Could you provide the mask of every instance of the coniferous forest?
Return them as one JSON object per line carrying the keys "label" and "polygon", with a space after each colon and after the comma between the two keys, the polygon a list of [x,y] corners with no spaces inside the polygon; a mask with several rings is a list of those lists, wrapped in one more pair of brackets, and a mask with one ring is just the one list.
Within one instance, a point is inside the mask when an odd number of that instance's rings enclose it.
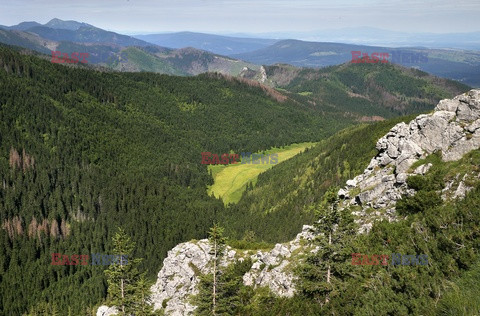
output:
{"label": "coniferous forest", "polygon": [[[54,306],[59,315],[90,315],[108,295],[108,282],[102,265],[52,265],[52,253],[88,255],[99,253],[112,254],[116,248],[112,240],[120,227],[135,245],[131,252],[132,257],[144,259],[138,265],[138,270],[153,282],[168,251],[177,244],[192,239],[206,238],[211,227],[218,222],[225,228],[225,235],[231,240],[247,238],[252,241],[272,243],[290,240],[304,225],[316,221],[315,209],[325,201],[324,193],[362,171],[375,152],[375,142],[397,122],[411,118],[397,118],[374,124],[356,125],[355,119],[328,107],[317,106],[247,81],[216,74],[205,74],[193,77],[180,77],[146,73],[118,73],[81,65],[69,66],[54,64],[29,52],[16,48],[0,45],[0,311],[6,315],[21,315],[46,305]],[[207,195],[206,188],[213,180],[205,165],[201,165],[201,152],[253,152],[305,141],[320,142],[317,146],[259,176],[256,186],[249,186],[238,204],[225,206],[221,200]],[[457,235],[447,235],[444,245],[438,245],[438,260],[443,259],[450,270],[441,266],[435,267],[433,287],[439,286],[441,277],[461,277],[460,270],[471,267],[477,258],[473,253],[455,253],[447,241],[454,237],[478,247],[478,218],[465,210],[478,200],[473,192],[466,201],[454,205],[457,214],[470,220],[470,226]],[[254,294],[245,295],[246,306],[251,303],[249,310],[228,309],[228,313],[243,315],[268,315],[268,310],[283,314],[301,303],[304,312],[313,311],[318,307],[304,302],[319,296],[308,284],[315,277],[304,272],[303,293],[292,301],[270,298],[266,304],[247,301]],[[345,247],[378,246],[379,242],[400,229],[408,236],[412,229],[408,222],[380,230],[361,241],[345,240]],[[412,219],[425,223],[432,235],[439,234],[432,210],[448,211],[440,206],[426,203],[419,206]],[[418,272],[419,285],[401,279],[395,284],[424,297],[431,296],[437,291],[417,292],[420,285],[427,286],[428,281],[424,272]],[[238,276],[247,263],[232,268],[222,277],[232,284],[232,294],[241,287]],[[347,297],[330,305],[329,313],[354,314]],[[356,287],[366,287],[360,281],[350,282],[346,273],[338,276],[338,282],[352,297]],[[437,87],[439,92],[430,97],[435,100],[455,94]],[[405,313],[432,302],[412,301]],[[414,99],[416,93],[405,83],[401,93]],[[374,292],[367,289],[360,301],[367,305]],[[399,297],[385,290],[385,303]],[[402,202],[406,211],[417,201],[406,200]],[[418,188],[429,192],[435,189],[422,182]],[[362,72],[369,73],[368,67],[362,65]],[[447,172],[440,165],[437,172]],[[422,106],[403,114],[411,114]]]}

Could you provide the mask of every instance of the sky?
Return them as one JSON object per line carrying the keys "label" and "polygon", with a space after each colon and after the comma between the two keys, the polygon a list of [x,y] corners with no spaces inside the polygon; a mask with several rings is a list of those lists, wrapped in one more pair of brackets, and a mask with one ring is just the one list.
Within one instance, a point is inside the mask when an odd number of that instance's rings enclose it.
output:
{"label": "sky", "polygon": [[181,31],[190,31],[222,34],[245,33],[259,33],[306,32],[322,30],[365,27],[372,27],[391,31],[410,32],[453,33],[480,31],[480,0],[427,0],[423,1],[399,0],[382,1],[376,0],[229,0],[70,0],[0,0],[0,24],[9,26],[25,21],[36,21],[43,24],[54,18],[85,22],[104,29],[125,34],[140,34]]}

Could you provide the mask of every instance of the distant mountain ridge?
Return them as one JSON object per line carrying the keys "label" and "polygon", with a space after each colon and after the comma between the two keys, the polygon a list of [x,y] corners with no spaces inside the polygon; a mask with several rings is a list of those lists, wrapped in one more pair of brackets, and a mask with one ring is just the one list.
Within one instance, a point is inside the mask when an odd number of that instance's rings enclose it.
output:
{"label": "distant mountain ridge", "polygon": [[75,21],[72,20],[66,21],[61,20],[57,18],[54,18],[44,25],[44,26],[55,29],[63,29],[75,31],[82,27],[93,27],[95,26],[89,24]]}
{"label": "distant mountain ridge", "polygon": [[327,42],[337,42],[349,44],[391,47],[412,47],[419,46],[428,48],[480,50],[480,34],[479,30],[471,32],[439,33],[426,32],[418,33],[387,30],[376,27],[347,27],[349,28],[336,29],[318,30],[306,32],[274,32],[255,34],[243,33],[235,36],[250,37],[260,36],[266,38],[290,38],[299,39],[304,41]]}
{"label": "distant mountain ridge", "polygon": [[27,32],[37,34],[43,38],[55,41],[68,41],[82,43],[109,43],[124,46],[149,46],[151,44],[133,37],[112,32],[101,29],[89,24],[70,20],[71,21],[65,21],[55,18],[44,24],[32,21],[19,23],[18,25],[0,27],[6,30],[14,30]]}
{"label": "distant mountain ridge", "polygon": [[22,22],[16,25],[8,27],[4,26],[3,28],[24,31],[30,28],[37,26],[41,26],[41,24],[37,22],[32,21],[30,22]]}
{"label": "distant mountain ridge", "polygon": [[245,53],[267,47],[279,41],[275,39],[255,38],[248,38],[224,36],[219,35],[191,32],[176,32],[178,33],[159,34],[139,35],[133,36],[139,39],[158,45],[166,47],[175,48],[193,47],[222,55],[228,55]]}
{"label": "distant mountain ridge", "polygon": [[7,29],[24,31],[37,26],[43,26],[54,29],[61,29],[74,31],[79,29],[81,27],[92,27],[94,26],[86,23],[71,20],[65,21],[57,18],[53,18],[53,19],[43,25],[35,21],[28,21],[22,22],[16,25],[8,26],[0,26],[0,28],[3,28]]}
{"label": "distant mountain ridge", "polygon": [[[251,70],[258,71],[261,65],[273,65],[281,63],[302,67],[318,68],[346,63],[352,60],[352,51],[359,51],[363,54],[382,53],[401,55],[424,54],[428,60],[421,63],[411,62],[407,59],[394,62],[406,67],[412,67],[438,76],[455,80],[474,87],[480,87],[480,52],[444,49],[430,49],[418,47],[397,48],[328,42],[310,42],[298,40],[280,40],[261,38],[247,38],[223,36],[201,33],[185,32],[166,34],[141,35],[133,37],[103,30],[86,23],[53,19],[44,25],[34,22],[25,22],[12,26],[0,26],[0,43],[24,47],[48,54],[53,50],[61,50],[67,53],[78,52],[89,52],[90,56],[89,62],[121,71],[147,71],[175,75],[194,75],[204,72],[219,72],[230,75],[248,75]],[[164,46],[171,46],[175,49],[168,49]],[[191,47],[192,49],[177,49]]]}
{"label": "distant mountain ridge", "polygon": [[258,70],[259,66],[246,62],[236,60],[193,48],[176,50],[158,46],[129,36],[103,30],[86,23],[71,21],[63,21],[59,19],[53,19],[44,25],[34,22],[25,22],[9,27],[0,27],[0,42],[5,44],[23,47],[49,55],[53,51],[60,51],[65,53],[80,52],[89,53],[88,63],[107,67],[118,71],[137,72],[144,71],[175,75],[195,75],[206,72],[217,72],[236,76],[245,68]]}
{"label": "distant mountain ridge", "polygon": [[241,54],[231,55],[231,57],[251,62],[256,64],[271,65],[282,63],[293,65],[299,67],[308,67],[315,68],[341,64],[352,60],[352,51],[359,51],[362,53],[367,53],[370,57],[372,53],[389,53],[389,57],[395,55],[407,56],[414,54],[423,54],[427,56],[427,62],[409,62],[408,58],[394,62],[406,67],[413,67],[435,75],[452,79],[465,83],[472,86],[480,86],[480,52],[476,51],[470,51],[439,49],[429,49],[416,47],[396,48],[324,42],[311,42],[296,40],[282,40],[268,47],[252,52]]}

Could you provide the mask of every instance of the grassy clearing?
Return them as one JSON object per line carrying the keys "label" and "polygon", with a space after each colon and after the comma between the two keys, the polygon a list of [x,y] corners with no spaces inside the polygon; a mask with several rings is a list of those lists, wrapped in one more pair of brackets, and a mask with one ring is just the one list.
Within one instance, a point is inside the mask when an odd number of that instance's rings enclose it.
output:
{"label": "grassy clearing", "polygon": [[[275,164],[262,164],[260,160],[259,164],[251,164],[242,163],[226,165],[209,165],[209,170],[211,170],[214,180],[214,184],[208,187],[208,193],[209,195],[213,193],[216,197],[221,197],[225,204],[238,202],[248,183],[251,182],[255,185],[259,174],[273,167]],[[316,143],[300,143],[290,145],[283,148],[273,148],[269,150],[257,153],[268,154],[278,154],[278,164],[290,158],[305,150],[308,147],[312,147]]]}

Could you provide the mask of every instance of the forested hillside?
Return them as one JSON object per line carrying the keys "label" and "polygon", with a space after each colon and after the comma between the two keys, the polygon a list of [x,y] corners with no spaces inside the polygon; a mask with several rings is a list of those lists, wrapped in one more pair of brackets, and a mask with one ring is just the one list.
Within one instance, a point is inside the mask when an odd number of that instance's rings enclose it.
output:
{"label": "forested hillside", "polygon": [[[84,313],[105,297],[107,290],[102,266],[54,266],[50,265],[52,253],[77,254],[108,253],[112,250],[111,237],[118,226],[123,227],[136,243],[135,256],[146,258],[140,268],[152,276],[157,273],[168,250],[181,241],[204,237],[215,219],[225,222],[231,235],[241,237],[246,229],[256,231],[260,239],[272,240],[288,238],[300,221],[313,219],[308,213],[285,227],[285,220],[302,211],[302,204],[274,212],[276,219],[258,217],[283,199],[276,191],[257,202],[247,196],[241,207],[225,209],[222,202],[206,195],[206,187],[212,180],[201,160],[201,152],[253,152],[298,142],[322,140],[339,130],[354,123],[355,119],[339,111],[326,111],[324,107],[293,100],[276,91],[252,82],[214,74],[186,78],[146,73],[112,73],[93,70],[86,67],[67,67],[0,45],[0,212],[1,218],[0,241],[0,310],[12,315],[18,315],[43,302],[54,303],[64,315],[69,308],[77,313]],[[309,200],[319,199],[323,189],[316,190],[316,185],[325,181],[321,188],[348,176],[343,169],[352,172],[360,168],[366,154],[339,159],[307,162],[302,156],[291,165],[310,163],[326,164],[323,179],[304,183],[310,188]],[[284,183],[298,181],[285,170]],[[281,164],[272,168],[272,178],[278,177]],[[448,94],[439,85],[437,97]],[[386,129],[394,123],[390,122],[375,128]],[[354,158],[346,168],[343,160]],[[363,127],[365,138],[370,127]],[[328,147],[319,147],[318,154]],[[253,225],[252,219],[262,220]],[[257,213],[250,216],[251,208]]]}
{"label": "forested hillside", "polygon": [[[342,185],[345,181],[362,172],[376,152],[375,145],[378,139],[397,123],[401,121],[407,121],[414,116],[398,118],[369,125],[365,124],[346,129],[321,142],[316,146],[258,176],[258,180],[254,188],[250,188],[244,194],[238,204],[232,205],[228,208],[223,220],[230,229],[229,233],[240,239],[244,237],[243,232],[252,232],[257,239],[272,242],[286,241],[292,239],[301,229],[302,225],[313,223],[315,216],[313,205],[319,202],[328,188]],[[283,230],[275,229],[281,225]]]}
{"label": "forested hillside", "polygon": [[291,97],[302,102],[309,102],[320,107],[330,106],[336,111],[349,114],[359,120],[377,120],[381,117],[386,118],[429,110],[433,108],[440,99],[461,93],[469,89],[466,85],[453,81],[433,76],[419,70],[390,64],[356,64],[348,63],[343,65],[327,67],[321,69],[301,68],[285,65],[265,66],[265,73],[266,77],[265,84],[291,92]]}
{"label": "forested hillside", "polygon": [[20,314],[32,305],[45,301],[56,301],[63,310],[68,306],[77,311],[97,303],[106,293],[102,267],[51,266],[51,253],[84,254],[99,252],[109,253],[111,232],[121,225],[137,244],[135,255],[146,258],[142,267],[152,275],[157,272],[167,251],[181,241],[203,237],[214,220],[215,214],[223,212],[223,203],[206,195],[206,186],[211,180],[205,165],[201,165],[201,152],[253,151],[300,141],[317,140],[339,128],[313,110],[289,101],[278,102],[260,88],[222,77],[208,75],[192,78],[172,77],[149,74],[114,74],[57,65],[33,56],[21,54],[9,48],[0,47],[0,166],[1,254],[0,258],[1,294],[0,309],[15,314]]}

